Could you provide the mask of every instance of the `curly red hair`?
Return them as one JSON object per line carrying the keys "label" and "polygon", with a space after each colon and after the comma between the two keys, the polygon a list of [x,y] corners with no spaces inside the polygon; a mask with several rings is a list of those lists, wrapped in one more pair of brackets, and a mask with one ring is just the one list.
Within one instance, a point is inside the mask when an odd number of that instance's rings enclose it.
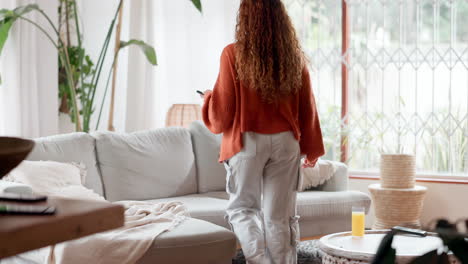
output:
{"label": "curly red hair", "polygon": [[282,96],[287,96],[297,92],[302,86],[302,72],[306,59],[301,47],[292,23],[281,0],[242,0],[238,14],[236,30],[236,68],[240,80],[246,82],[252,88],[258,91],[264,101],[271,103],[276,101]]}

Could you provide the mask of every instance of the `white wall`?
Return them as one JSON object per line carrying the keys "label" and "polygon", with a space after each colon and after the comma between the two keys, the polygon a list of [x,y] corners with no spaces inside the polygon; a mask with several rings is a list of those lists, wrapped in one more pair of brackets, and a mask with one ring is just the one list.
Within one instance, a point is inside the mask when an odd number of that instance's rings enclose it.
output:
{"label": "white wall", "polygon": [[[417,184],[428,188],[421,217],[421,222],[423,225],[434,219],[441,218],[446,218],[453,221],[463,217],[468,218],[468,184],[435,183],[429,182],[417,182]],[[349,189],[354,190],[361,191],[369,194],[368,187],[370,184],[379,183],[375,180],[350,179]],[[366,226],[371,227],[375,219],[373,207],[366,219]]]}

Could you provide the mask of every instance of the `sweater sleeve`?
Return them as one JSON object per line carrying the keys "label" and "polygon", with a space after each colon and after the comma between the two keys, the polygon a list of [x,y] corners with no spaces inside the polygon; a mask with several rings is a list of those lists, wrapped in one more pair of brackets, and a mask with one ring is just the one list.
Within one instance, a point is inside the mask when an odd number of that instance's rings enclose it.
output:
{"label": "sweater sleeve", "polygon": [[235,64],[232,57],[229,53],[227,46],[223,51],[221,56],[220,69],[218,77],[212,93],[206,94],[204,104],[202,110],[203,121],[210,131],[217,134],[225,132],[228,129],[232,127],[232,125],[236,111],[236,94],[235,96],[236,75]]}
{"label": "sweater sleeve", "polygon": [[311,87],[311,82],[309,72],[307,68],[304,68],[303,75],[303,86],[300,92],[299,119],[299,123],[301,131],[300,145],[301,153],[306,155],[308,161],[315,163],[319,157],[325,153],[324,148],[319,118],[315,102],[315,99]]}

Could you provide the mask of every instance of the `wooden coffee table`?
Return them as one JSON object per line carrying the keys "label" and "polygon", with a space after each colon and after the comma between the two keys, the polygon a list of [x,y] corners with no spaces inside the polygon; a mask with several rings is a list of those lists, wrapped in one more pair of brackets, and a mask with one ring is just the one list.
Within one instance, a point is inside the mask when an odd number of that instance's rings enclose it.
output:
{"label": "wooden coffee table", "polygon": [[39,205],[52,205],[56,207],[57,211],[55,215],[48,216],[4,215],[0,215],[0,259],[18,254],[30,250],[36,249],[100,232],[105,231],[123,226],[124,222],[124,210],[123,206],[105,202],[51,198],[45,203],[36,203]]}
{"label": "wooden coffee table", "polygon": [[[340,264],[345,263],[356,264],[371,263],[372,260],[379,246],[382,239],[389,230],[372,230],[366,232],[363,238],[353,238],[350,232],[337,233],[328,235],[323,237],[319,240],[319,248],[323,253],[322,264]],[[436,236],[430,235],[425,237],[421,237],[402,235],[396,235],[392,244],[397,253],[397,264],[403,264],[408,263],[416,257],[442,246],[442,240]],[[450,256],[452,263],[458,263],[454,257]]]}

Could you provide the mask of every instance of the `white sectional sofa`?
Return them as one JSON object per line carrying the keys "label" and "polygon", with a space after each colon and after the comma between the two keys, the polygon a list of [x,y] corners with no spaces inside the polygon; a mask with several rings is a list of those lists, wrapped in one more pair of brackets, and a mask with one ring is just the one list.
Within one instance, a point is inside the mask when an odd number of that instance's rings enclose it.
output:
{"label": "white sectional sofa", "polygon": [[[86,186],[103,195],[110,201],[128,200],[181,201],[186,205],[193,219],[188,220],[173,230],[160,235],[139,263],[190,263],[194,264],[229,263],[236,250],[236,239],[224,217],[228,196],[225,192],[225,171],[223,165],[217,163],[220,137],[210,133],[201,122],[194,122],[189,129],[179,128],[168,128],[145,131],[128,134],[121,134],[108,132],[91,134],[75,133],[36,139],[36,145],[27,160],[50,160],[62,162],[83,162],[87,168]],[[351,207],[357,205],[369,208],[371,199],[364,193],[348,190],[348,180],[347,169],[344,164],[337,164],[338,168],[331,180],[311,191],[298,193],[298,213],[300,217],[301,238],[348,230],[350,229]]]}

